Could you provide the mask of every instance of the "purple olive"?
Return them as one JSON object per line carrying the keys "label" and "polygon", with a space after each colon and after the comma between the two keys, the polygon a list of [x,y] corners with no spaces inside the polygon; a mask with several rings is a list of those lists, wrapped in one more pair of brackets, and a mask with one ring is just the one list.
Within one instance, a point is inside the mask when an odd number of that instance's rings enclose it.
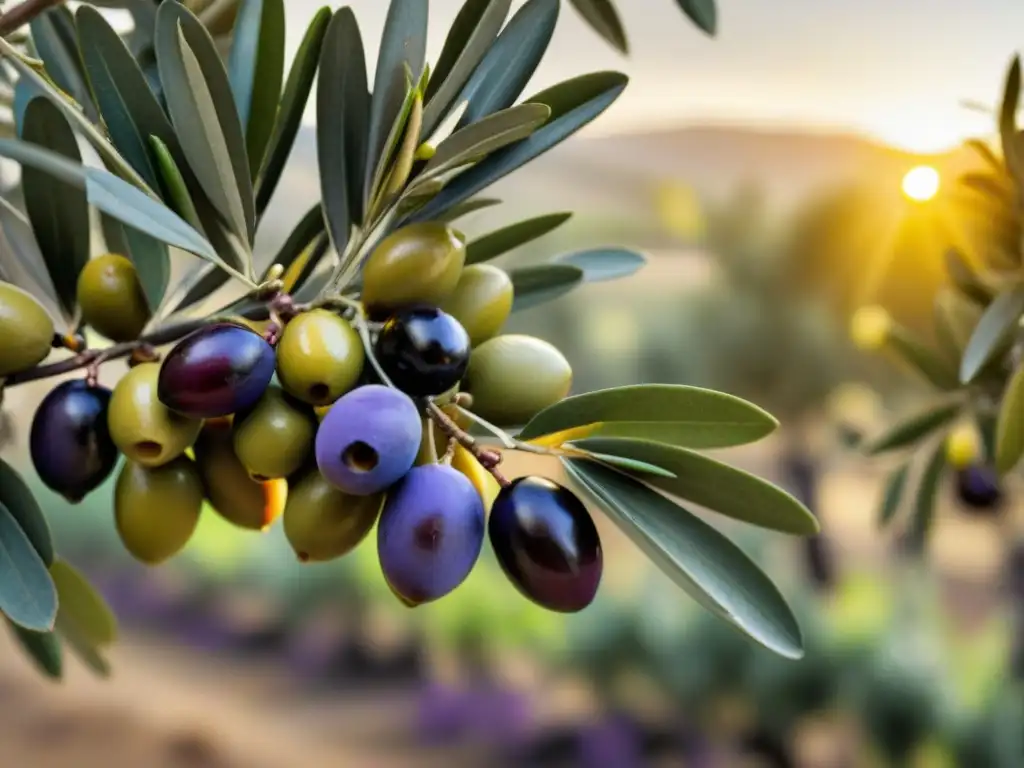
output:
{"label": "purple olive", "polygon": [[381,367],[396,387],[414,397],[436,396],[448,391],[462,380],[468,367],[471,346],[467,332],[454,317],[434,307],[415,307],[397,312],[386,322],[379,335],[376,346],[376,355]]}
{"label": "purple olive", "polygon": [[394,592],[405,602],[411,606],[433,601],[451,592],[466,579],[479,557],[484,537],[485,513],[480,495],[465,476],[449,466],[433,464],[415,467],[389,492],[378,526],[378,555],[384,576]]}
{"label": "purple olive", "polygon": [[107,415],[112,392],[105,387],[91,386],[83,379],[63,382],[49,392],[39,405],[32,422],[29,439],[31,459],[38,475],[46,486],[61,495],[71,503],[77,503],[109,477],[117,462],[119,454],[109,432]]}
{"label": "purple olive", "polygon": [[191,418],[214,418],[226,416],[255,405],[267,388],[274,373],[276,364],[274,350],[264,338],[252,330],[232,323],[218,323],[201,328],[180,340],[171,350],[162,364],[158,380],[158,398],[168,408]]}
{"label": "purple olive", "polygon": [[1003,497],[1002,485],[999,475],[993,468],[980,464],[976,464],[964,468],[958,471],[956,476],[957,484],[957,494],[961,502],[970,510],[991,513],[1000,507]]}
{"label": "purple olive", "polygon": [[578,612],[590,604],[596,595],[603,569],[603,556],[598,532],[585,506],[571,491],[545,478],[531,476],[516,479],[499,491],[492,506],[488,526],[489,539],[499,563],[508,578],[525,597],[550,610],[567,613]]}
{"label": "purple olive", "polygon": [[402,478],[412,467],[418,453],[422,437],[422,419],[416,406],[408,396],[395,389],[379,385],[366,385],[358,388],[340,398],[325,415],[318,427],[315,444],[315,456],[320,472],[329,482],[348,494],[362,496],[380,493]]}

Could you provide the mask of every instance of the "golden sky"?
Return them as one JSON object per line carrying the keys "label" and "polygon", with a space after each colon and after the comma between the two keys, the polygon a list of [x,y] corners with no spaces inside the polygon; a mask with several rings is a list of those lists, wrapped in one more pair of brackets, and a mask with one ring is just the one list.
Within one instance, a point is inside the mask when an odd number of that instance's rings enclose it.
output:
{"label": "golden sky", "polygon": [[[616,105],[586,131],[593,134],[702,121],[735,121],[842,129],[866,133],[905,149],[925,152],[946,149],[967,137],[989,132],[991,118],[962,108],[960,101],[968,98],[990,104],[998,99],[1006,66],[1024,40],[1024,3],[1014,0],[720,0],[720,35],[709,41],[683,18],[673,0],[617,0],[634,48],[629,60],[616,55],[586,28],[565,1],[554,43],[527,93],[573,75],[597,69],[619,69],[631,75],[631,85]],[[386,0],[352,0],[372,60],[386,10]],[[429,55],[435,61],[461,0],[430,0],[431,32]],[[324,0],[289,0],[289,45],[293,52],[313,11],[325,4]]]}

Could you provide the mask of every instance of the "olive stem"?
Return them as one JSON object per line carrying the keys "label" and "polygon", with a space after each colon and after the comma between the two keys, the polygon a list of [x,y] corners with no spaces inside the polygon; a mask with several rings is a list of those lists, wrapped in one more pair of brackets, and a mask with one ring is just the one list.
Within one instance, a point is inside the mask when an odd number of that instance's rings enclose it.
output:
{"label": "olive stem", "polygon": [[425,406],[429,416],[445,433],[451,441],[455,441],[472,454],[477,460],[495,479],[502,487],[506,487],[510,484],[508,480],[498,468],[503,458],[500,452],[483,446],[472,436],[464,430],[433,400],[426,399]]}
{"label": "olive stem", "polygon": [[0,36],[6,36],[11,33],[30,23],[33,19],[52,8],[63,4],[65,0],[26,0],[0,15]]}
{"label": "olive stem", "polygon": [[507,432],[479,416],[456,402],[455,406],[461,414],[472,420],[496,436],[506,449],[543,455],[558,455],[553,451],[543,447],[520,441],[510,436]]}
{"label": "olive stem", "polygon": [[[6,386],[13,386],[60,375],[128,356],[141,347],[158,347],[176,341],[206,325],[220,321],[220,317],[212,316],[184,321],[166,326],[134,341],[119,343],[103,349],[86,350],[72,357],[51,364],[41,365],[10,375],[5,382]],[[250,319],[265,319],[267,308],[262,306],[240,313],[240,316]]]}

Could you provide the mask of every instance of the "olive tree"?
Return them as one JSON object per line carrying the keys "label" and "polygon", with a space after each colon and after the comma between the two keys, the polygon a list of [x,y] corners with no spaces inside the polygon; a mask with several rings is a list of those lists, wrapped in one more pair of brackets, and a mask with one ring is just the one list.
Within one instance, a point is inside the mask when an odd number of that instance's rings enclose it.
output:
{"label": "olive tree", "polygon": [[[682,505],[683,500],[755,526],[797,536],[817,533],[815,516],[782,489],[700,452],[757,441],[779,426],[768,412],[736,396],[691,386],[648,384],[572,394],[572,368],[557,348],[539,338],[501,332],[507,318],[590,282],[620,278],[644,266],[644,257],[621,247],[561,254],[546,264],[498,269],[487,261],[550,230],[550,217],[520,221],[471,240],[455,226],[462,215],[500,201],[481,196],[494,182],[544,154],[606,111],[628,84],[617,71],[587,73],[520,99],[550,41],[561,11],[558,0],[530,0],[510,17],[511,0],[468,0],[454,19],[437,63],[425,62],[428,0],[394,0],[389,6],[371,84],[359,22],[349,7],[314,14],[293,62],[285,66],[283,1],[127,3],[137,26],[120,36],[99,8],[123,3],[64,5],[28,0],[0,16],[0,32],[29,34],[22,41],[0,38],[0,54],[11,85],[15,138],[0,139],[0,155],[21,165],[21,202],[0,198],[0,369],[4,390],[61,376],[33,413],[27,444],[33,471],[55,497],[74,505],[111,480],[115,529],[129,554],[154,567],[180,553],[195,530],[204,503],[240,529],[263,530],[280,523],[300,563],[337,559],[373,536],[385,583],[402,603],[413,606],[443,598],[464,582],[487,540],[503,573],[525,598],[558,613],[580,612],[593,600],[601,579],[604,555],[591,512],[601,510],[702,606],[782,657],[803,654],[800,627],[779,591],[742,549]],[[42,669],[59,677],[64,642],[100,672],[116,633],[113,617],[81,574],[55,552],[49,528],[29,485],[9,463],[0,463],[0,610]],[[258,253],[254,243],[288,161],[314,81],[320,202],[293,215],[294,229],[276,253]],[[506,477],[501,460],[505,451],[523,451],[560,464],[571,488],[545,477]],[[587,19],[608,21],[610,4],[576,2]],[[713,29],[710,3],[682,3],[694,19]],[[112,390],[100,383],[98,374],[126,365]]]}

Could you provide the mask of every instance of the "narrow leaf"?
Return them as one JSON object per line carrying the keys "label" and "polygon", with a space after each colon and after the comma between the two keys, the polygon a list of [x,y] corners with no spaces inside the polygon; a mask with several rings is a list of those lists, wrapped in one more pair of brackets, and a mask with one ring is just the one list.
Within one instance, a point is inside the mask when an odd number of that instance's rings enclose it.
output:
{"label": "narrow leaf", "polygon": [[542,104],[522,104],[490,115],[454,133],[439,144],[434,155],[425,166],[417,180],[430,178],[458,166],[478,161],[494,151],[527,137],[545,122],[551,114],[550,108]]}
{"label": "narrow leaf", "polygon": [[887,341],[888,345],[908,364],[937,388],[943,391],[953,390],[960,387],[955,366],[923,343],[906,329],[897,326],[890,331]]}
{"label": "narrow leaf", "polygon": [[6,462],[0,459],[0,502],[23,531],[44,563],[48,566],[54,561],[54,551],[50,527],[30,488],[17,471]]}
{"label": "narrow leaf", "polygon": [[74,315],[64,309],[48,272],[41,252],[28,222],[19,211],[4,198],[0,196],[0,272],[5,280],[27,291],[37,298],[54,320],[55,325],[70,329],[74,322]]}
{"label": "narrow leaf", "polygon": [[1009,169],[1020,184],[1020,167],[1021,160],[1018,156],[1016,141],[1017,132],[1016,121],[1016,116],[1019,106],[1021,87],[1021,64],[1019,56],[1015,55],[1006,76],[998,123],[999,132],[1002,145],[1003,154]]}
{"label": "narrow leaf", "polygon": [[40,672],[54,680],[62,680],[63,672],[63,658],[62,649],[58,638],[54,632],[38,632],[22,628],[9,620],[5,620],[9,628],[19,644]]}
{"label": "narrow leaf", "polygon": [[378,52],[369,119],[366,167],[364,173],[362,196],[365,205],[369,205],[373,197],[374,173],[384,154],[389,134],[403,109],[407,93],[406,73],[407,69],[417,74],[423,71],[425,63],[428,16],[428,0],[391,0]]}
{"label": "narrow leaf", "polygon": [[500,179],[554,147],[599,116],[619,97],[627,82],[625,75],[612,72],[603,72],[583,76],[560,84],[536,95],[528,102],[546,104],[552,108],[552,114],[546,124],[521,141],[496,152],[458,177],[429,203],[410,217],[411,221],[432,221],[449,208],[470,198]]}
{"label": "narrow leaf", "polygon": [[158,136],[149,136],[149,145],[153,154],[159,178],[159,183],[171,208],[191,226],[199,232],[203,229],[201,221],[183,175],[168,146]]}
{"label": "narrow leaf", "polygon": [[865,450],[868,455],[878,455],[885,452],[909,446],[932,434],[942,427],[952,422],[964,407],[960,402],[944,402],[921,411],[899,422],[877,438],[866,445]]}
{"label": "narrow leaf", "polygon": [[459,102],[469,102],[458,124],[458,129],[469,125],[492,113],[512,106],[534,74],[550,43],[558,19],[560,4],[558,0],[528,0],[514,15],[488,50],[458,97]]}
{"label": "narrow leaf", "polygon": [[[91,230],[87,200],[83,189],[32,167],[23,168],[22,181],[26,212],[51,279],[66,312],[72,315],[77,305],[76,291],[79,273],[89,259]],[[74,132],[58,109],[46,98],[35,98],[27,105],[21,137],[26,141],[56,153],[76,163],[82,162]]]}
{"label": "narrow leaf", "polygon": [[255,187],[255,208],[257,216],[261,218],[277,187],[298,132],[315,77],[326,32],[332,17],[330,9],[325,7],[320,9],[314,16],[306,32],[291,66],[272,132]]}
{"label": "narrow leaf", "polygon": [[[345,252],[356,211],[362,212],[362,193],[361,184],[364,161],[355,156],[365,148],[365,138],[356,134],[367,131],[366,117],[367,91],[364,51],[358,23],[352,9],[345,6],[336,13],[328,26],[321,53],[320,70],[324,74],[318,81],[317,106],[317,139],[323,213],[335,248],[340,255]],[[353,173],[359,180],[358,186],[353,187]],[[357,192],[358,204],[354,202],[353,191]]]}
{"label": "narrow leaf", "polygon": [[597,282],[614,280],[629,276],[640,270],[646,263],[646,258],[637,252],[619,248],[598,248],[564,255],[557,258],[555,262],[575,266],[583,270],[585,282]]}
{"label": "narrow leaf", "polygon": [[704,607],[727,621],[767,648],[787,658],[798,659],[803,656],[803,640],[795,617],[776,587],[758,566],[739,548],[699,518],[636,480],[592,463],[570,460],[564,462],[569,475],[599,503],[614,523],[636,543],[655,564]]}
{"label": "narrow leaf", "polygon": [[609,0],[569,0],[589,26],[618,51],[624,54],[628,54],[628,44],[624,28],[613,3]]}
{"label": "narrow leaf", "polygon": [[798,500],[778,487],[754,475],[685,448],[636,439],[597,437],[576,441],[572,445],[583,450],[618,456],[650,464],[672,473],[675,477],[644,477],[645,482],[659,489],[723,515],[763,528],[803,536],[819,533],[818,520]]}
{"label": "narrow leaf", "polygon": [[413,95],[413,100],[401,143],[396,148],[395,156],[383,187],[379,200],[381,205],[387,205],[404,190],[411,174],[422,129],[423,104],[421,93],[417,90]]}
{"label": "narrow leaf", "polygon": [[515,223],[499,229],[470,242],[467,246],[466,265],[488,261],[529,242],[539,238],[560,226],[572,217],[571,212],[544,215]]}
{"label": "narrow leaf", "polygon": [[57,610],[57,593],[45,564],[16,520],[4,504],[0,504],[0,611],[15,623],[26,629],[44,632],[53,628]]}
{"label": "narrow leaf", "polygon": [[285,15],[284,0],[242,0],[236,21],[228,65],[230,82],[246,139],[246,144],[252,179],[256,179],[269,142],[277,113],[283,79],[285,47]]}
{"label": "narrow leaf", "polygon": [[717,31],[717,12],[715,0],[676,0],[679,6],[695,25],[707,34],[713,37]]}
{"label": "narrow leaf", "polygon": [[[577,428],[620,423],[624,425],[662,425],[680,428],[736,429],[752,440],[769,435],[778,427],[778,421],[761,408],[738,397],[708,389],[684,385],[664,384],[643,384],[604,389],[565,398],[537,414],[519,433],[519,440],[530,441],[545,436],[555,436]],[[567,439],[581,439],[589,434],[579,434]],[[596,434],[615,436],[614,432],[597,432]],[[733,442],[720,445],[740,444]]]}
{"label": "narrow leaf", "polygon": [[677,476],[671,471],[637,459],[611,454],[599,453],[584,449],[577,445],[573,447],[578,448],[586,454],[583,458],[614,466],[630,473],[637,473],[653,475],[671,479]]}
{"label": "narrow leaf", "polygon": [[57,7],[38,16],[30,24],[32,40],[40,59],[44,62],[47,73],[56,85],[77,102],[88,119],[95,121],[97,116],[96,109],[91,97],[77,44],[74,17],[66,7]]}
{"label": "narrow leaf", "polygon": [[178,163],[185,160],[169,120],[133,56],[120,37],[99,11],[89,5],[83,5],[75,12],[82,55],[93,93],[113,144],[153,189],[157,187],[159,178],[149,155],[148,136],[158,136],[175,156]]}
{"label": "narrow leaf", "polygon": [[1008,383],[1001,402],[997,424],[995,457],[997,470],[1002,474],[1006,474],[1013,470],[1024,456],[1024,364],[1017,367]]}
{"label": "narrow leaf", "polygon": [[407,88],[406,97],[400,108],[399,113],[387,137],[377,162],[377,166],[373,174],[370,187],[369,206],[364,213],[364,224],[375,221],[381,212],[378,204],[383,193],[383,186],[393,158],[398,149],[399,142],[405,134],[415,104],[419,96],[418,87],[411,79],[411,73],[407,71]]}
{"label": "narrow leaf", "polygon": [[509,272],[514,291],[513,312],[527,309],[560,297],[582,283],[584,275],[582,270],[575,266],[556,264],[547,264],[514,269]]}
{"label": "narrow leaf", "polygon": [[67,624],[58,618],[57,631],[67,644],[68,648],[95,674],[102,679],[108,678],[111,673],[111,668],[108,662],[98,649],[88,643],[86,639],[77,634],[77,628],[72,624]]}
{"label": "narrow leaf", "polygon": [[170,281],[171,273],[170,253],[164,243],[127,224],[121,224],[123,235],[123,254],[134,264],[149,307],[154,314],[162,303]]}
{"label": "narrow leaf", "polygon": [[946,466],[945,447],[941,442],[931,450],[917,489],[913,513],[907,533],[907,542],[912,552],[922,553],[934,521],[939,482]]}
{"label": "narrow leaf", "polygon": [[974,331],[961,360],[960,379],[962,383],[970,383],[984,367],[990,361],[1003,349],[1007,341],[1012,338],[1024,313],[1024,286],[1017,285],[999,294],[987,308]]}
{"label": "narrow leaf", "polygon": [[452,222],[462,217],[481,210],[501,204],[501,200],[493,198],[473,198],[454,205],[437,215],[435,220],[447,222]]}
{"label": "narrow leaf", "polygon": [[325,233],[326,227],[321,205],[317,203],[301,219],[289,235],[270,264],[271,265],[278,264],[287,271],[292,265],[314,241]]}
{"label": "narrow leaf", "polygon": [[494,43],[511,7],[511,0],[466,0],[451,27],[427,87],[423,131],[425,136],[431,135],[450,112],[461,91]]}
{"label": "narrow leaf", "polygon": [[988,287],[984,285],[965,257],[958,249],[950,248],[944,253],[947,272],[954,284],[967,296],[983,304],[988,304],[992,299],[994,294]]}
{"label": "narrow leaf", "polygon": [[114,643],[117,638],[117,624],[114,615],[104,600],[78,570],[63,560],[56,560],[50,567],[50,573],[57,591],[60,604],[58,622],[62,628],[71,625],[75,627],[76,634],[91,646],[98,648]]}
{"label": "narrow leaf", "polygon": [[162,3],[157,13],[155,40],[157,59],[171,121],[177,131],[190,167],[213,204],[242,240],[251,243],[254,236],[255,216],[251,175],[244,135],[226,69],[210,34],[197,17],[180,3]]}
{"label": "narrow leaf", "polygon": [[909,474],[910,466],[909,462],[900,466],[890,473],[887,479],[884,491],[882,504],[880,508],[877,524],[880,529],[886,527],[896,516],[903,496]]}

